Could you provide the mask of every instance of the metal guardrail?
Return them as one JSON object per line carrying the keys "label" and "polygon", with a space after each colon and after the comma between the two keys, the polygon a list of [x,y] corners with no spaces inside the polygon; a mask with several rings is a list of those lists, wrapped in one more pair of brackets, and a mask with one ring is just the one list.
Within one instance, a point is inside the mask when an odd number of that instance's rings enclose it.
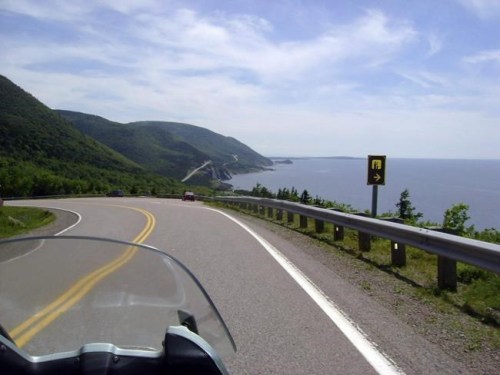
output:
{"label": "metal guardrail", "polygon": [[[281,218],[284,211],[293,214],[301,215],[301,225],[305,223],[303,219],[310,218],[317,220],[317,228],[322,227],[322,223],[326,222],[334,224],[335,228],[334,239],[338,233],[343,233],[344,227],[359,231],[359,246],[369,246],[371,235],[391,240],[391,247],[393,264],[400,266],[406,264],[405,245],[421,249],[438,256],[438,281],[439,287],[456,289],[456,262],[458,261],[500,274],[500,245],[485,242],[461,237],[454,235],[373,218],[326,209],[287,201],[264,198],[250,197],[221,196],[213,197],[197,196],[197,200],[223,202],[231,204],[249,204],[255,207],[256,213],[260,207],[279,210]],[[163,198],[180,199],[182,195],[176,194],[166,194],[157,197]],[[52,198],[67,198],[71,196],[48,196],[44,197],[34,197],[31,199]],[[95,197],[104,195],[79,195],[76,197]],[[10,197],[3,200],[21,199]]]}
{"label": "metal guardrail", "polygon": [[[336,226],[350,228],[363,233],[388,239],[396,243],[407,245],[435,254],[443,260],[458,261],[472,265],[500,274],[500,245],[480,241],[449,234],[368,217],[364,217],[353,214],[346,213],[280,200],[251,197],[227,197],[219,196],[214,198],[215,201],[233,204],[245,204],[281,210],[320,221],[332,223]],[[438,279],[441,272],[438,268]]]}

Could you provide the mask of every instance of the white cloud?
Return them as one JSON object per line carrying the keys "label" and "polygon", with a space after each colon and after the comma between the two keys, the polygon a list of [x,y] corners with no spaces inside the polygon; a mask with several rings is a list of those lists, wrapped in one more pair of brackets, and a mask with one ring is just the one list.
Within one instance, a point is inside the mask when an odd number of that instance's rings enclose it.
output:
{"label": "white cloud", "polygon": [[479,17],[483,19],[494,19],[500,17],[500,0],[456,0],[460,3],[465,7],[476,14]]}
{"label": "white cloud", "polygon": [[145,43],[157,45],[160,54],[174,53],[176,57],[166,62],[169,68],[184,70],[238,69],[249,72],[266,81],[297,80],[314,72],[317,68],[351,59],[362,59],[366,64],[384,62],[400,48],[414,38],[415,32],[406,25],[395,25],[380,12],[370,11],[350,24],[334,29],[326,30],[323,34],[308,40],[293,40],[274,42],[268,33],[272,28],[267,21],[256,17],[229,17],[220,14],[217,18],[203,17],[192,11],[183,9],[172,15],[141,15],[134,27],[134,34],[141,36]]}
{"label": "white cloud", "polygon": [[86,2],[73,1],[55,0],[34,1],[28,0],[3,0],[0,4],[0,9],[24,15],[43,20],[49,20],[68,21],[83,17],[90,12],[91,9]]}
{"label": "white cloud", "polygon": [[399,72],[398,74],[403,77],[416,84],[424,88],[443,87],[449,85],[446,79],[436,74],[425,71],[418,71],[416,72]]}
{"label": "white cloud", "polygon": [[97,0],[97,3],[94,2],[94,6],[100,6],[111,9],[124,14],[128,15],[132,15],[136,12],[141,11],[153,11],[161,6],[162,1],[156,0],[139,0],[141,1],[133,0],[111,0],[99,1]]}
{"label": "white cloud", "polygon": [[[143,60],[162,61],[161,70],[196,71],[209,74],[212,70],[233,69],[244,71],[266,81],[299,80],[325,66],[347,60],[360,59],[367,64],[378,64],[385,61],[403,45],[412,39],[415,33],[410,27],[394,25],[381,11],[368,11],[354,22],[335,29],[326,30],[323,34],[308,40],[293,40],[274,42],[268,33],[273,27],[264,19],[252,16],[235,16],[223,14],[207,17],[185,8],[174,12],[154,13],[139,13],[127,24],[121,26],[119,31],[103,32],[97,22],[79,22],[69,27],[80,33],[84,41],[77,46],[80,50],[96,59],[128,65],[140,55]],[[60,11],[42,13],[42,7],[34,8],[30,14],[42,18],[46,15],[56,16],[60,14],[71,15],[78,12],[74,9],[56,8]],[[120,11],[129,12],[133,3],[114,2],[120,5]],[[70,51],[64,45],[54,50],[60,59],[62,53]],[[73,50],[68,57],[77,57],[78,53]],[[56,59],[49,53],[46,57],[48,61]],[[29,7],[17,6],[20,11]],[[137,44],[137,38],[141,38],[141,43]],[[143,64],[137,66],[142,69]]]}
{"label": "white cloud", "polygon": [[488,62],[492,62],[500,65],[500,49],[496,50],[483,51],[478,53],[472,56],[467,57],[463,60],[467,63],[474,64],[476,64]]}

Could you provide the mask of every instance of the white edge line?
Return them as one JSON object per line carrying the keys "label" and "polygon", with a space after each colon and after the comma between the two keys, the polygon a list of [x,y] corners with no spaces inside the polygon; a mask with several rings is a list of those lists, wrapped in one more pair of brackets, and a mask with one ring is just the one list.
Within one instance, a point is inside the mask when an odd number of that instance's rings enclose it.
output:
{"label": "white edge line", "polygon": [[217,209],[206,208],[219,213],[225,216],[237,224],[244,229],[258,241],[265,249],[317,304],[378,373],[381,374],[404,374],[404,372],[386,355],[378,350],[376,344],[372,342],[364,332],[341,310],[330,300],[328,296],[305,275],[290,261],[278,250],[246,225],[235,218]]}
{"label": "white edge line", "polygon": [[[38,208],[42,208],[58,210],[69,212],[75,214],[78,218],[77,222],[57,233],[53,236],[58,236],[75,227],[81,222],[82,218],[82,217],[78,212],[66,209],[53,207],[36,207]],[[41,240],[39,246],[31,250],[26,253],[16,257],[7,260],[1,263],[2,264],[7,264],[14,261],[22,258],[31,254],[40,249],[43,245],[45,240]]]}
{"label": "white edge line", "polygon": [[77,222],[66,228],[55,234],[54,236],[58,236],[64,233],[69,230],[73,229],[75,227],[81,222],[82,218],[82,217],[78,212],[71,210],[61,208],[51,207],[43,207],[46,208],[58,210],[69,212],[75,214],[78,218]]}

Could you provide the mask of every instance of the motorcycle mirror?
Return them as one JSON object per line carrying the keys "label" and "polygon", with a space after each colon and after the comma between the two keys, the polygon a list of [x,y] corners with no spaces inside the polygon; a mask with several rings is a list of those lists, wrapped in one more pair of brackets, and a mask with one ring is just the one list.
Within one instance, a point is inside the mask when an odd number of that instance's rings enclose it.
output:
{"label": "motorcycle mirror", "polygon": [[177,311],[178,315],[179,321],[181,325],[187,328],[192,332],[198,334],[199,334],[195,317],[190,313],[186,311],[180,310]]}

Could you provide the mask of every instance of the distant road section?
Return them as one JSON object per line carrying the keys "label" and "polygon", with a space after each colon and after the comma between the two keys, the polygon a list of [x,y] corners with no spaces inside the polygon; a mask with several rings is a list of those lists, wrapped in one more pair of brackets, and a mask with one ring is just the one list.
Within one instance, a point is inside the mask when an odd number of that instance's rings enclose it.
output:
{"label": "distant road section", "polygon": [[190,178],[196,173],[200,170],[204,168],[213,162],[210,160],[205,162],[201,166],[190,172],[187,176],[182,179],[182,182],[184,182],[188,180]]}

